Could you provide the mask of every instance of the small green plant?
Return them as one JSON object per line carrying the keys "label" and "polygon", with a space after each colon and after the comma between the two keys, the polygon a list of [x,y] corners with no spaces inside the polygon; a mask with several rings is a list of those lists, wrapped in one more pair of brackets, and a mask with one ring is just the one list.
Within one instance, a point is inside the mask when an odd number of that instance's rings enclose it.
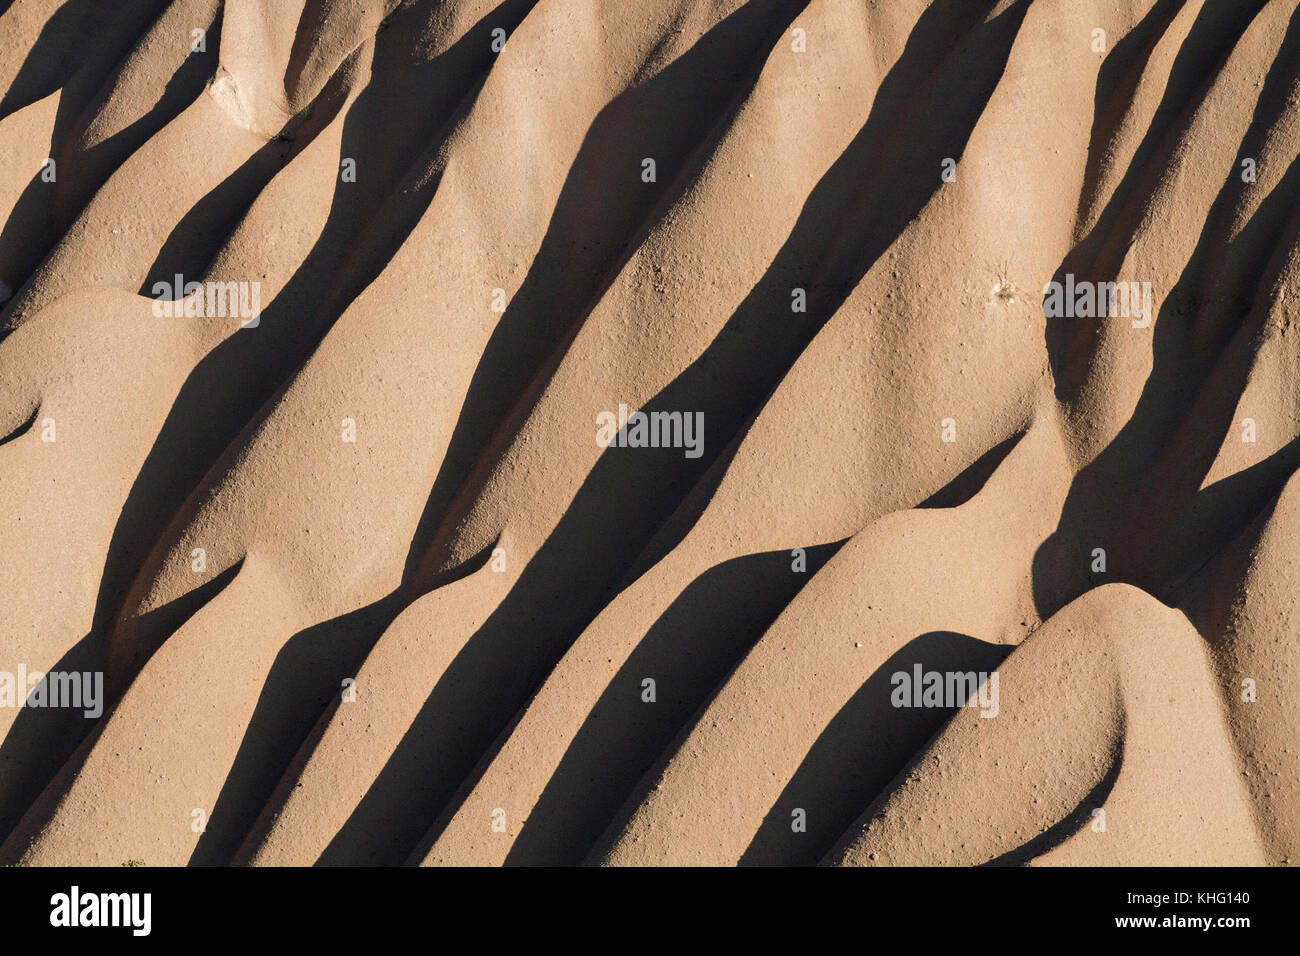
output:
{"label": "small green plant", "polygon": [[145,865],[144,860],[133,859],[129,859],[121,864],[122,867],[141,867]]}

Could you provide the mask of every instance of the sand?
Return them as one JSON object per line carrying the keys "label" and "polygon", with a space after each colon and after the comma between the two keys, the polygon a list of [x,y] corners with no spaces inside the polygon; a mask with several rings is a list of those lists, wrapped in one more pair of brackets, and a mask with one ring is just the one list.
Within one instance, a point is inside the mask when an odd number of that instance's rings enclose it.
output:
{"label": "sand", "polygon": [[[30,865],[900,865],[1281,865],[1300,861],[1300,326],[1300,0],[0,0],[0,862]],[[58,674],[103,680],[96,707],[51,704]]]}

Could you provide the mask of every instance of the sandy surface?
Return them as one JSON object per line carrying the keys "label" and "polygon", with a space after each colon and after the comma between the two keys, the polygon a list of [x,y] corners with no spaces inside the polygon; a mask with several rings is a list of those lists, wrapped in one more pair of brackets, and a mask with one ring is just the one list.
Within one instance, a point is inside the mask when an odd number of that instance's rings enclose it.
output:
{"label": "sandy surface", "polygon": [[[30,865],[213,864],[1285,864],[1300,861],[1300,0],[0,0],[0,862]],[[102,675],[102,711],[37,705],[13,679],[29,674]],[[971,693],[925,695],[930,675],[974,675]],[[236,290],[248,309],[215,315],[211,288]],[[644,448],[639,415],[655,412],[664,442]],[[1134,292],[1118,315],[1105,283]]]}

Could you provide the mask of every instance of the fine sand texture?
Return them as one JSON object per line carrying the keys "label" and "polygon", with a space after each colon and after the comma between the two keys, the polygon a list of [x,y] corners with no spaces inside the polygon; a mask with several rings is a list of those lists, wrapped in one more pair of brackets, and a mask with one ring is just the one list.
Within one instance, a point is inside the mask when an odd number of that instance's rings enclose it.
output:
{"label": "fine sand texture", "polygon": [[28,865],[1283,865],[1300,862],[1300,0],[0,0],[0,862]]}

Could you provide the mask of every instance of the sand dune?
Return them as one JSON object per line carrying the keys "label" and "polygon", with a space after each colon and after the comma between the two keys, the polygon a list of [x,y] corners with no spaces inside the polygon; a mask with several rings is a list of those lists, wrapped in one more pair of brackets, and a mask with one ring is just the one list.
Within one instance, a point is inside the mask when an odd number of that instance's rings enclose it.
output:
{"label": "sand dune", "polygon": [[[1300,538],[1300,0],[125,0],[0,0],[0,862],[30,865],[691,864],[730,865],[1281,865],[1300,859],[1300,657],[1296,543]],[[99,706],[53,706],[57,674],[103,680]]]}

